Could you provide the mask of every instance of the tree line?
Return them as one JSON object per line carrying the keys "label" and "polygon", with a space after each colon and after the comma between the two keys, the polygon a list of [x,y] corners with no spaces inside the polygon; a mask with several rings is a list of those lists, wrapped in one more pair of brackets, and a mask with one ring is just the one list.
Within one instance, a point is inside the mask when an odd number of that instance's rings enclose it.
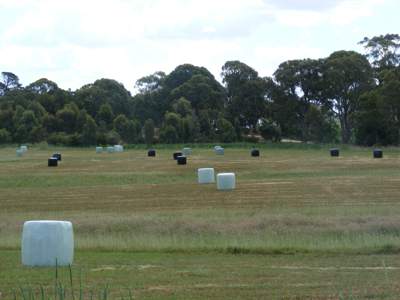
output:
{"label": "tree line", "polygon": [[396,34],[387,34],[363,39],[360,43],[365,49],[364,55],[354,51],[336,51],[326,58],[290,60],[282,63],[271,77],[260,77],[256,70],[240,61],[226,61],[221,70],[222,85],[206,68],[187,64],[180,65],[168,74],[160,71],[136,80],[135,87],[138,93],[133,95],[120,83],[111,79],[100,79],[73,91],[60,89],[55,82],[42,78],[24,87],[20,84],[18,76],[11,72],[2,72],[0,80],[0,143],[33,143],[45,141],[51,144],[82,145],[129,143],[171,143],[257,141],[261,136],[266,140],[279,141],[283,138],[318,143],[352,143],[362,145],[400,145],[400,36]]}

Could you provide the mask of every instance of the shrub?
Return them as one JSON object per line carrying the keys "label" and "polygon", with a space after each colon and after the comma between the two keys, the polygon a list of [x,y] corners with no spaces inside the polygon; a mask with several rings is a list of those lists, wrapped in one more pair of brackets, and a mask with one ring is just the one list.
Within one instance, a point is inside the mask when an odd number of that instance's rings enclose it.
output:
{"label": "shrub", "polygon": [[270,140],[274,142],[279,142],[281,139],[281,130],[280,126],[273,122],[264,119],[258,129],[262,137],[266,140]]}
{"label": "shrub", "polygon": [[11,141],[11,136],[9,132],[7,131],[9,130],[4,129],[0,129],[0,144],[10,143]]}

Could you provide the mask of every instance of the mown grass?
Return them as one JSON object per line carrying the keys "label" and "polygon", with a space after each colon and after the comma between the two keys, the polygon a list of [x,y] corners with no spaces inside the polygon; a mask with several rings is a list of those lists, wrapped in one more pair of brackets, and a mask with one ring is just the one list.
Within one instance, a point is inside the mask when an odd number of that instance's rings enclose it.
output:
{"label": "mown grass", "polygon": [[[23,221],[35,219],[64,219],[72,221],[74,225],[78,267],[86,268],[85,261],[93,257],[92,268],[99,268],[109,264],[118,268],[120,262],[112,258],[114,253],[123,260],[127,257],[134,260],[146,257],[150,261],[166,254],[171,263],[182,258],[187,262],[202,257],[205,266],[225,269],[218,259],[231,263],[238,282],[220,282],[217,287],[203,288],[195,288],[197,277],[190,277],[187,289],[169,283],[161,287],[173,292],[148,291],[149,282],[136,288],[146,297],[201,298],[195,295],[226,297],[238,295],[265,297],[267,295],[278,296],[313,295],[317,298],[338,298],[342,292],[344,296],[371,294],[373,299],[386,294],[378,280],[372,279],[377,290],[355,281],[353,287],[337,285],[330,270],[313,270],[313,275],[298,286],[280,286],[284,292],[276,293],[277,285],[248,283],[246,277],[252,278],[264,270],[262,265],[252,264],[248,275],[246,258],[265,261],[270,257],[281,253],[280,267],[284,266],[287,258],[294,263],[302,262],[305,267],[310,266],[308,258],[323,266],[326,254],[333,258],[338,269],[341,265],[340,257],[350,261],[360,255],[363,259],[359,266],[369,266],[369,257],[390,257],[389,267],[400,257],[400,203],[399,199],[400,167],[399,152],[397,148],[384,149],[384,159],[373,159],[371,149],[344,147],[339,158],[329,158],[329,146],[313,145],[261,145],[261,158],[251,158],[249,154],[251,145],[227,145],[225,157],[215,156],[210,145],[192,145],[194,151],[186,166],[178,166],[172,159],[172,151],[179,149],[180,145],[159,146],[156,158],[148,158],[144,146],[133,147],[124,153],[96,154],[94,149],[76,148],[57,148],[41,145],[31,148],[23,158],[16,158],[14,148],[0,148],[0,272],[12,272],[12,267],[25,281],[29,273],[42,279],[31,283],[47,284],[41,274],[47,272],[21,268],[18,256]],[[217,172],[232,171],[237,174],[237,190],[230,192],[218,192],[214,185],[197,185],[196,170],[200,167],[214,167]],[[63,153],[63,160],[58,168],[47,168],[47,159],[55,150]],[[116,277],[117,289],[125,274],[105,270],[100,278]],[[370,273],[355,269],[351,273],[368,282]],[[275,274],[286,280],[298,271],[283,272],[281,267]],[[394,287],[386,285],[389,299],[399,287],[395,283]],[[7,280],[6,288],[16,287],[15,278]],[[397,271],[389,269],[388,279],[397,278]],[[335,286],[326,293],[324,280]],[[158,274],[145,274],[151,278],[158,282]],[[130,275],[125,280],[133,283],[137,278]],[[7,263],[8,255],[14,256],[12,265]],[[177,282],[182,283],[179,276],[170,274]],[[306,278],[310,270],[304,267],[303,273]],[[313,286],[315,278],[318,273],[321,277]]]}
{"label": "mown grass", "polygon": [[[397,299],[400,286],[400,263],[397,255],[322,255],[308,254],[286,255],[267,255],[241,254],[237,255],[193,253],[158,253],[146,252],[138,253],[120,252],[78,251],[72,271],[73,275],[73,285],[77,293],[82,282],[85,299],[89,299],[90,291],[94,291],[96,295],[108,286],[108,299],[121,299],[121,294],[126,296],[129,289],[134,299]],[[0,251],[0,261],[5,272],[0,272],[0,290],[7,300],[13,287],[29,287],[36,290],[38,296],[40,285],[52,296],[54,287],[54,268],[26,268],[19,264],[19,252],[15,250],[4,251]],[[69,268],[59,269],[58,279],[68,288],[69,284]]]}

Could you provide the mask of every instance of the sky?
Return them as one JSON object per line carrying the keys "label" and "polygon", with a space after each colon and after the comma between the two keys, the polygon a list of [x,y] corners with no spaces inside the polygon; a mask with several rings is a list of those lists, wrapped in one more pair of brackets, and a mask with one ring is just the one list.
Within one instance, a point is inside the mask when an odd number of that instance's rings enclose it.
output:
{"label": "sky", "polygon": [[400,33],[400,21],[398,15],[400,8],[400,0],[14,0],[0,0],[0,72],[7,71],[17,75],[25,86],[43,77],[56,82],[61,88],[74,90],[101,78],[115,79],[135,94],[135,80],[158,71],[170,72],[180,64],[188,63],[205,67],[220,81],[221,66],[228,60],[240,60],[258,71],[260,76],[271,76],[280,64],[286,60],[325,57],[338,50],[354,50],[364,54],[364,49],[357,43],[364,38],[389,33]]}

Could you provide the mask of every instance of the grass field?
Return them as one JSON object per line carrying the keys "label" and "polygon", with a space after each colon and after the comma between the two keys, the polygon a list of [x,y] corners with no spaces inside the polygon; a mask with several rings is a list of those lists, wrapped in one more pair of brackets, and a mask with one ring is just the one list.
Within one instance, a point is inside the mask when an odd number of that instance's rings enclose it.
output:
{"label": "grass field", "polygon": [[[239,145],[225,148],[225,156],[215,156],[211,147],[200,146],[195,148],[186,166],[179,166],[172,159],[172,152],[180,148],[161,147],[156,158],[148,158],[144,149],[130,149],[122,153],[96,154],[94,149],[34,147],[22,158],[16,157],[14,148],[0,148],[0,294],[0,299],[11,299],[11,290],[22,286],[52,286],[53,270],[24,268],[20,264],[20,239],[23,221],[35,219],[60,219],[73,221],[77,251],[73,271],[84,274],[84,284],[87,289],[109,284],[113,299],[119,299],[120,290],[130,286],[136,298],[203,299],[207,298],[338,299],[397,299],[400,288],[400,150],[395,148],[384,149],[384,159],[373,159],[371,149],[344,147],[339,158],[329,158],[328,147],[300,145],[262,145],[260,158],[249,157],[249,146]],[[217,172],[235,171],[237,178],[237,189],[230,192],[217,191],[215,185],[198,185],[196,170],[201,167],[214,167]],[[47,159],[54,150],[62,152],[63,160],[58,168],[47,168]]]}

